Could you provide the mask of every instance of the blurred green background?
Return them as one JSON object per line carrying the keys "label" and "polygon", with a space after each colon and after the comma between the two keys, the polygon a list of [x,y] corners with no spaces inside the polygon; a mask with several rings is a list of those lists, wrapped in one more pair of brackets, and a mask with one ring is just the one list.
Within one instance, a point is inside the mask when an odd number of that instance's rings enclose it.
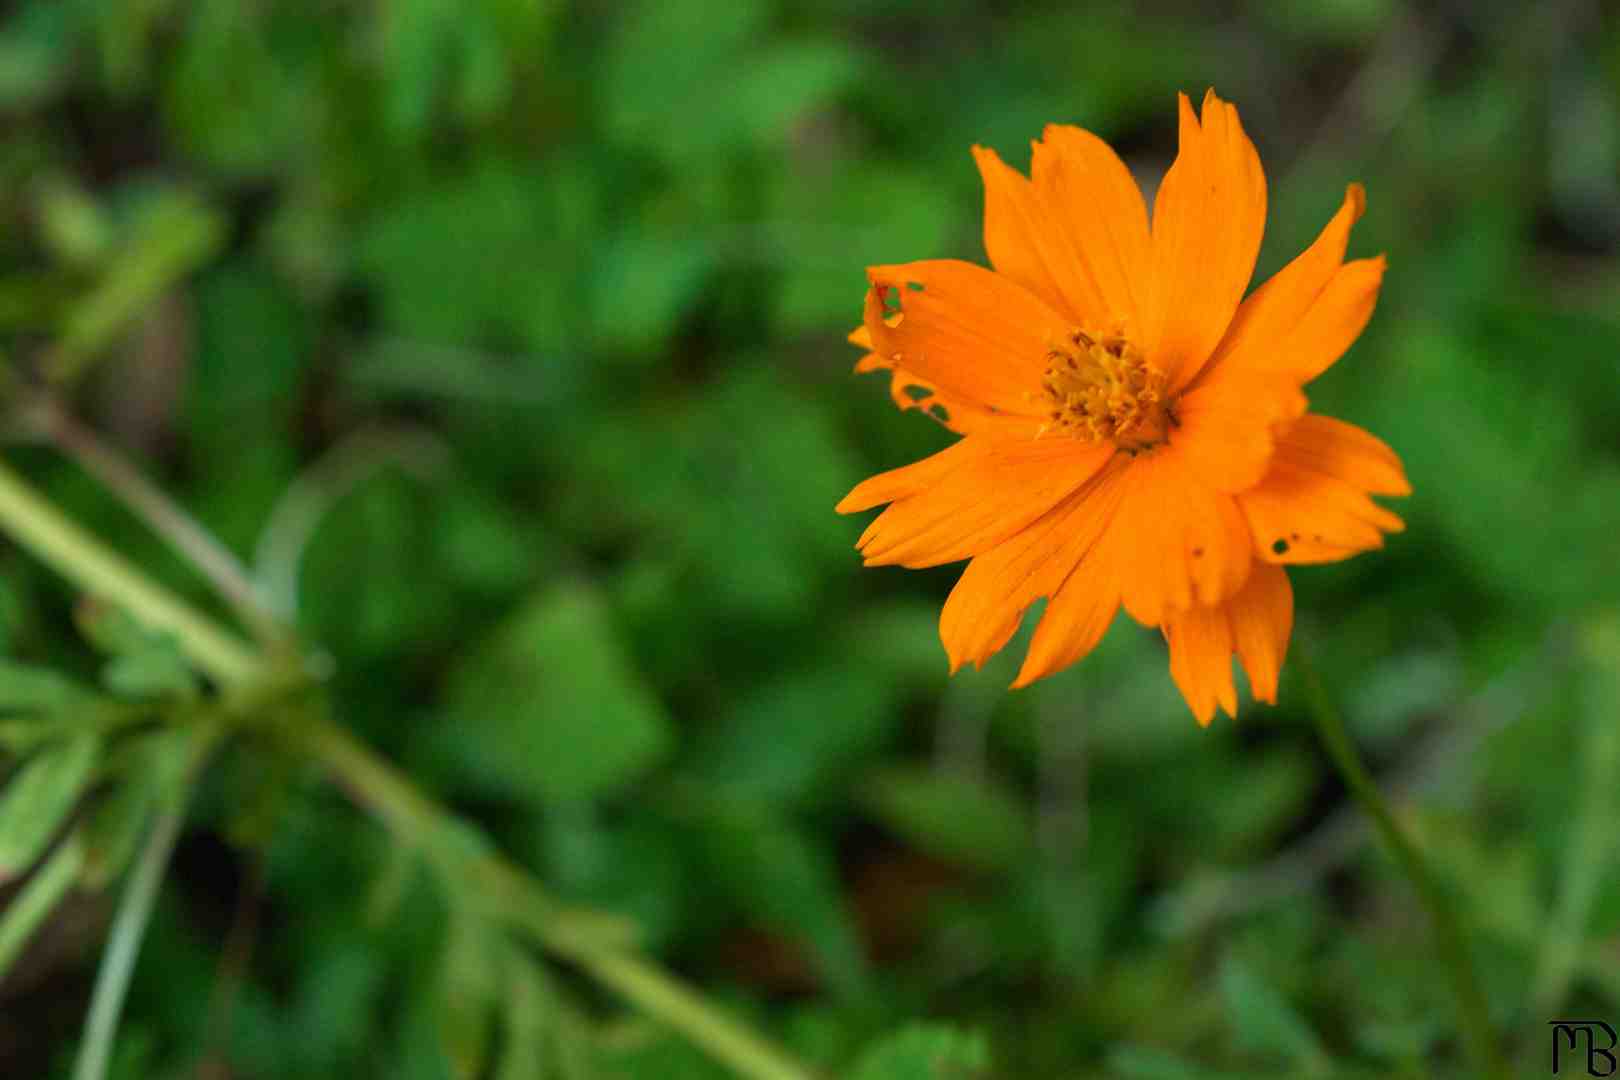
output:
{"label": "blurred green background", "polygon": [[[983,255],[975,141],[1022,167],[1046,122],[1080,122],[1111,141],[1151,189],[1175,152],[1175,93],[1213,86],[1239,106],[1271,181],[1262,276],[1309,243],[1356,178],[1370,194],[1351,252],[1389,254],[1383,298],[1366,336],[1312,391],[1314,406],[1369,427],[1402,453],[1416,491],[1386,552],[1296,574],[1298,636],[1342,698],[1356,736],[1461,907],[1500,1024],[1526,1075],[1541,1075],[1553,1016],[1620,1018],[1620,545],[1620,27],[1602,4],[1148,3],[448,0],[29,0],[0,6],[0,319],[10,402],[44,380],[235,550],[330,663],[333,713],[569,900],[633,917],[657,957],[834,1077],[1465,1076],[1466,1046],[1416,898],[1359,825],[1285,675],[1280,704],[1199,730],[1171,685],[1160,638],[1124,621],[1079,668],[1012,695],[1022,637],[983,671],[948,680],[935,620],[956,571],[863,570],[834,503],[859,479],[944,446],[949,433],[890,404],[883,377],[851,375],[867,263]],[[310,769],[248,739],[217,756],[195,803],[139,962],[113,1072],[116,1077],[491,1077],[444,1028],[467,972],[439,901],[380,829]],[[116,891],[76,890],[0,983],[0,1076],[67,1075]],[[697,1080],[728,1074],[563,966],[552,966],[548,1029],[557,1076]],[[99,678],[66,585],[9,544],[0,550],[0,646],[14,661]],[[159,578],[205,603],[197,577],[61,454],[18,437],[5,457]]]}

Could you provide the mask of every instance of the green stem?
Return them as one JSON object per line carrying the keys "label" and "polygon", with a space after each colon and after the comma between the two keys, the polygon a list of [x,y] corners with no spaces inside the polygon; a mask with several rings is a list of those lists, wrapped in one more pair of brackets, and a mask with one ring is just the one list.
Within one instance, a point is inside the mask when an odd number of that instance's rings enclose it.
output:
{"label": "green stem", "polygon": [[27,414],[39,431],[63,453],[72,458],[142,518],[164,540],[202,574],[262,644],[271,649],[285,647],[289,634],[264,606],[247,571],[232,553],[128,460],[115,451],[53,399],[42,399]]}
{"label": "green stem", "polygon": [[88,593],[112,601],[155,630],[173,633],[188,656],[203,670],[224,684],[245,682],[260,673],[264,664],[250,648],[184,603],[170,591],[153,582],[121,556],[65,516],[30,487],[14,470],[0,461],[0,526],[46,563]]}
{"label": "green stem", "polygon": [[[377,814],[405,843],[422,842],[451,889],[493,906],[494,913],[534,936],[551,952],[574,962],[639,1007],[753,1080],[809,1080],[814,1075],[786,1054],[676,980],[624,949],[620,922],[592,914],[569,911],[550,899],[523,871],[492,854],[478,854],[469,861],[453,816],[420,793],[407,779],[338,726],[318,715],[276,729],[299,749],[325,765],[357,801]],[[174,633],[186,655],[227,689],[251,698],[274,673],[272,666],[205,616],[147,578],[115,552],[59,512],[0,461],[0,527],[81,588],[119,604],[144,624]],[[178,805],[159,824],[125,893],[96,991],[79,1080],[101,1076],[112,1035],[137,946],[181,820]]]}
{"label": "green stem", "polygon": [[1490,1019],[1489,1009],[1462,930],[1450,903],[1423,856],[1393,814],[1350,739],[1337,705],[1300,642],[1294,642],[1293,660],[1305,682],[1310,708],[1318,734],[1362,810],[1370,817],[1400,869],[1413,886],[1428,914],[1461,1016],[1464,1041],[1470,1048],[1482,1075],[1508,1080],[1510,1074]]}
{"label": "green stem", "polygon": [[162,878],[179,836],[190,788],[189,778],[155,821],[116,914],[94,987],[84,1039],[73,1076],[75,1080],[102,1080],[106,1076],[119,1020],[141,944],[155,904]]}
{"label": "green stem", "polygon": [[[636,1006],[680,1033],[745,1076],[761,1080],[810,1080],[814,1073],[682,984],[623,946],[625,932],[619,920],[566,908],[542,892],[523,871],[493,854],[476,855],[468,864],[465,852],[441,847],[430,839],[426,853],[453,887],[472,885],[473,897],[493,906],[493,913],[532,935],[549,951],[576,964]],[[340,785],[405,840],[450,836],[450,814],[427,799],[402,775],[340,727],[316,716],[288,732],[306,751],[333,771]]]}

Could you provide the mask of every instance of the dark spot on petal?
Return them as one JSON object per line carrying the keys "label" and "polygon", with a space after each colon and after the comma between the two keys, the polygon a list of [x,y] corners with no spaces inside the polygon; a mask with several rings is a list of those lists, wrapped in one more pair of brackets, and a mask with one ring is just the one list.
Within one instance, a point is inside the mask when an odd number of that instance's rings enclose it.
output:
{"label": "dark spot on petal", "polygon": [[1299,532],[1294,532],[1290,534],[1290,539],[1295,542],[1297,542],[1302,538]]}
{"label": "dark spot on petal", "polygon": [[1281,555],[1286,554],[1289,549],[1289,542],[1285,539],[1279,538],[1272,544],[1271,549],[1274,554]]}
{"label": "dark spot on petal", "polygon": [[1204,549],[1200,546],[1196,546],[1192,549],[1191,553],[1194,558],[1201,558],[1204,554]]}

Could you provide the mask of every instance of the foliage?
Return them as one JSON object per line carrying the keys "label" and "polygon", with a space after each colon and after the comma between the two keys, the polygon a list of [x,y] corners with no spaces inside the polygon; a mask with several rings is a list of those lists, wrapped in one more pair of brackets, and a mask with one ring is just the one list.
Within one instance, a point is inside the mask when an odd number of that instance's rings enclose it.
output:
{"label": "foliage", "polygon": [[[566,903],[626,917],[659,961],[831,1077],[1466,1076],[1464,1046],[1415,901],[1356,824],[1287,675],[1279,704],[1200,732],[1164,677],[1163,643],[1123,622],[1085,665],[1024,692],[1006,694],[1020,648],[948,681],[934,621],[954,572],[862,571],[834,502],[858,479],[943,445],[944,433],[850,371],[866,263],[981,255],[975,141],[1015,160],[1047,121],[1078,121],[1114,141],[1151,184],[1174,153],[1173,93],[1214,84],[1241,108],[1271,177],[1264,274],[1311,239],[1355,178],[1370,192],[1355,253],[1388,252],[1391,269],[1370,331],[1312,396],[1397,446],[1417,489],[1386,552],[1296,575],[1300,631],[1460,909],[1517,1060],[1540,1063],[1550,1016],[1620,1016],[1620,870],[1611,838],[1620,676],[1620,363],[1620,27],[1582,5],[1156,4],[481,0],[354,3],[24,0],[0,14],[0,401],[18,436],[42,387],[119,445],[247,565],[329,674],[323,707],[461,817],[454,835],[406,839],[373,823],[276,736],[312,705],[279,700],[208,760],[136,971],[112,1075],[287,1077],[712,1078],[725,1069],[510,923],[489,878],[443,881],[500,851]],[[68,1076],[111,906],[156,812],[190,776],[189,727],[225,722],[231,709],[166,636],[147,634],[8,544],[0,561],[0,1075]],[[18,445],[5,458],[157,580],[220,612],[187,565],[62,454]]]}

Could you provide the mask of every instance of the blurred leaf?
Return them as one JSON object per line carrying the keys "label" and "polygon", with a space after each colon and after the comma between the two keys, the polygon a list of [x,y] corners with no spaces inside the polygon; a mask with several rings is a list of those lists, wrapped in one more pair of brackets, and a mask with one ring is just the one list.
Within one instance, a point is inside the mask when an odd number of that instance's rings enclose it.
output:
{"label": "blurred leaf", "polygon": [[145,836],[152,812],[164,798],[178,789],[194,753],[190,732],[183,728],[168,728],[127,741],[121,749],[125,756],[118,764],[114,785],[87,814],[81,830],[85,852],[83,878],[86,888],[101,889],[122,873],[133,857],[141,839]]}
{"label": "blurred leaf", "polygon": [[1320,1074],[1326,1070],[1328,1061],[1324,1048],[1310,1027],[1282,995],[1268,985],[1236,955],[1228,954],[1220,964],[1219,983],[1238,1044],[1248,1051],[1277,1057],[1311,1074]]}
{"label": "blurred leaf", "polygon": [[92,291],[73,306],[58,334],[50,373],[61,379],[75,375],[90,356],[105,347],[175,282],[211,258],[224,241],[225,223],[221,214],[194,196],[178,190],[159,190],[139,204],[120,257],[109,261],[108,269]]}
{"label": "blurred leaf", "polygon": [[20,111],[34,106],[57,88],[68,71],[71,57],[66,4],[31,1],[12,14],[4,27],[0,27],[0,109]]}
{"label": "blurred leaf", "polygon": [[1238,1074],[1216,1071],[1189,1063],[1164,1051],[1138,1047],[1119,1047],[1109,1055],[1109,1066],[1116,1075],[1127,1080],[1240,1080],[1253,1080],[1253,1073]]}
{"label": "blurred leaf", "polygon": [[681,831],[663,815],[634,809],[623,820],[582,808],[557,808],[538,823],[534,846],[546,878],[560,894],[577,903],[620,914],[634,921],[640,943],[651,952],[674,945],[693,907],[703,904],[701,872],[693,863],[691,845]]}
{"label": "blurred leaf", "polygon": [[41,750],[24,763],[0,793],[0,882],[14,876],[32,864],[43,851],[92,778],[101,743],[95,735],[85,734]]}
{"label": "blurred leaf", "polygon": [[591,305],[594,344],[603,349],[629,351],[655,349],[673,330],[680,315],[699,290],[707,273],[714,267],[721,252],[683,230],[680,235],[661,236],[628,229],[604,241],[596,254],[592,278]]}
{"label": "blurred leaf", "polygon": [[1318,781],[1312,756],[1300,748],[1280,748],[1272,752],[1247,754],[1237,768],[1241,770],[1241,783],[1226,775],[1215,781],[1221,792],[1203,805],[1210,853],[1234,858],[1265,847],[1303,811]]}
{"label": "blurred leaf", "polygon": [[564,259],[561,198],[570,180],[571,167],[557,162],[552,171],[487,158],[465,176],[454,176],[407,192],[397,203],[380,208],[363,232],[358,253],[360,266],[375,285],[383,323],[402,336],[431,344],[512,344],[541,354],[567,348],[579,323],[575,275],[556,272],[534,256],[547,251],[550,259]]}
{"label": "blurred leaf", "polygon": [[819,671],[791,674],[741,693],[717,724],[701,736],[691,756],[694,770],[709,783],[733,796],[768,803],[805,800],[832,787],[864,757],[886,744],[897,725],[883,688],[854,672]]}
{"label": "blurred leaf", "polygon": [[23,712],[59,712],[89,705],[96,701],[96,694],[58,672],[45,668],[25,666],[10,660],[0,659],[0,713]]}
{"label": "blurred leaf", "polygon": [[452,913],[441,962],[441,994],[439,1008],[439,1025],[444,1051],[454,1075],[462,1080],[474,1080],[484,1074],[493,1049],[497,1003],[504,996],[501,988],[504,956],[499,938],[481,921],[469,915]]}
{"label": "blurred leaf", "polygon": [[950,862],[989,872],[1013,869],[1029,856],[1034,833],[1025,806],[1014,792],[989,776],[976,778],[924,766],[891,766],[870,777],[861,787],[861,799],[882,824],[923,851]]}
{"label": "blurred leaf", "polygon": [[[188,152],[215,168],[240,175],[270,170],[293,148],[306,153],[307,140],[320,112],[313,62],[285,22],[278,20],[276,8],[215,4],[186,5],[185,32],[179,36],[179,47],[166,55],[162,101],[168,125]],[[320,34],[307,27],[307,39],[318,43]],[[220,72],[230,72],[228,80],[219,78]]]}
{"label": "blurred leaf", "polygon": [[495,1080],[545,1080],[552,1072],[547,1066],[547,1046],[553,1022],[550,994],[545,973],[525,952],[509,947],[505,952],[505,984],[502,994],[505,1036]]}
{"label": "blurred leaf", "polygon": [[96,602],[85,602],[75,609],[77,625],[87,639],[110,658],[102,669],[102,681],[114,695],[135,700],[172,696],[190,700],[200,694],[201,684],[173,633],[154,633],[121,608]]}
{"label": "blurred leaf", "polygon": [[[770,14],[766,0],[746,0],[717,7],[696,0],[642,1],[627,11],[608,46],[599,74],[603,85],[604,111],[610,132],[629,145],[648,142],[677,155],[695,141],[704,149],[713,148],[704,131],[678,126],[677,121],[688,109],[700,123],[707,108],[706,76],[724,68],[726,61],[761,27]],[[669,48],[671,41],[683,42],[682,49]]]}
{"label": "blurred leaf", "polygon": [[48,183],[38,197],[41,238],[62,261],[82,267],[91,267],[106,255],[113,242],[113,227],[104,208],[86,191],[74,184],[64,182]]}
{"label": "blurred leaf", "polygon": [[848,995],[861,992],[866,981],[866,964],[855,929],[843,903],[836,866],[829,853],[806,838],[803,831],[760,811],[717,814],[700,835],[705,855],[704,865],[713,883],[729,895],[741,916],[756,927],[802,937],[813,948],[822,975],[835,990]]}
{"label": "blurred leaf", "polygon": [[989,1067],[989,1053],[983,1037],[936,1025],[915,1025],[885,1038],[863,1054],[851,1072],[851,1080],[967,1080],[986,1075]]}
{"label": "blurred leaf", "polygon": [[72,887],[83,865],[84,848],[75,832],[67,837],[0,912],[0,987],[4,986],[5,976],[34,934]]}
{"label": "blurred leaf", "polygon": [[453,675],[447,694],[451,716],[437,738],[453,756],[463,777],[484,789],[517,801],[578,801],[610,794],[663,758],[672,739],[669,721],[661,703],[642,685],[626,659],[610,613],[595,590],[583,583],[568,583],[547,588],[509,618],[479,645]]}
{"label": "blurred leaf", "polygon": [[450,0],[406,0],[389,8],[385,21],[387,89],[386,116],[388,127],[397,135],[415,139],[431,133],[436,116],[448,112],[452,119],[470,122],[486,120],[505,103],[514,88],[514,64],[546,43],[552,4],[541,2],[508,5],[455,3]]}

